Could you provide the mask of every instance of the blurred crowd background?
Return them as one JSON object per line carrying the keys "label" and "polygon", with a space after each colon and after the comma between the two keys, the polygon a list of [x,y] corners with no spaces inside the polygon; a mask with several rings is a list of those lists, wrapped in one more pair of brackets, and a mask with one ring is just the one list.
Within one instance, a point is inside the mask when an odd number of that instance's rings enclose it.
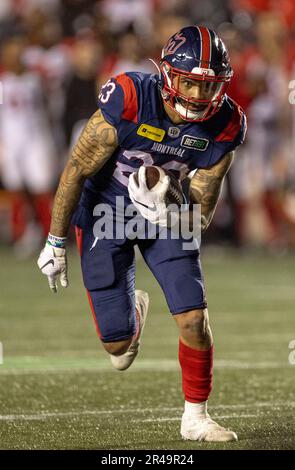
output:
{"label": "blurred crowd background", "polygon": [[235,163],[226,182],[216,215],[206,237],[206,242],[217,244],[225,243],[240,247],[261,247],[271,250],[287,251],[295,248],[295,107],[292,103],[292,92],[295,88],[295,26],[294,0],[27,0],[0,0],[0,146],[0,244],[12,245],[17,256],[29,256],[38,249],[49,229],[51,203],[59,177],[70,149],[88,118],[97,108],[96,100],[101,85],[113,75],[133,70],[157,74],[157,68],[148,58],[159,61],[161,48],[170,36],[186,24],[202,24],[215,29],[224,40],[229,50],[235,74],[228,93],[245,109],[248,119],[248,131],[245,144],[238,149]]}

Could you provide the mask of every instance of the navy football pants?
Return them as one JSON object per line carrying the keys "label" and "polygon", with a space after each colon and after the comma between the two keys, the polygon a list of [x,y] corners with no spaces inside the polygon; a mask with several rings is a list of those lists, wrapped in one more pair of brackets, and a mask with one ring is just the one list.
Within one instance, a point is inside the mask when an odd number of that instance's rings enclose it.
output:
{"label": "navy football pants", "polygon": [[[103,342],[112,342],[126,339],[134,335],[136,330],[135,317],[135,262],[134,245],[137,244],[147,264],[160,285],[165,295],[167,303],[172,314],[176,314],[195,309],[205,308],[206,304],[203,279],[198,250],[183,251],[182,246],[183,240],[166,239],[136,240],[125,239],[120,241],[103,239],[94,244],[93,223],[91,222],[81,227],[76,227],[76,235],[81,258],[81,262],[84,284],[87,290],[89,300],[99,336]],[[139,287],[144,289],[144,285]]]}

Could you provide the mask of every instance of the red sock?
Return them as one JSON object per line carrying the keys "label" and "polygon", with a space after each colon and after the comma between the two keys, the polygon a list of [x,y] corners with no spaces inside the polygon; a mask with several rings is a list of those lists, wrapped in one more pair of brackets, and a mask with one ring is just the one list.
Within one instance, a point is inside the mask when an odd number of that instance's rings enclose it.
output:
{"label": "red sock", "polygon": [[213,351],[213,346],[207,350],[196,350],[184,345],[179,339],[179,360],[182,371],[182,384],[184,396],[186,401],[194,403],[199,403],[207,401],[212,388]]}

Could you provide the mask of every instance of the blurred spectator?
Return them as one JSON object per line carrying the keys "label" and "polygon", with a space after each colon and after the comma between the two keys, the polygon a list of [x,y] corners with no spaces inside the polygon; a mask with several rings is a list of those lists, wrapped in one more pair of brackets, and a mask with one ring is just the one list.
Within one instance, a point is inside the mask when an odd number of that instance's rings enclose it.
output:
{"label": "blurred spectator", "polygon": [[71,52],[71,59],[73,70],[69,81],[66,88],[65,104],[64,123],[67,140],[67,144],[72,146],[77,139],[86,122],[97,109],[98,83],[97,84],[98,73],[98,69],[101,64],[102,58],[102,45],[92,38],[83,38],[76,41]]}
{"label": "blurred spectator", "polygon": [[110,32],[114,34],[122,33],[132,26],[137,35],[147,35],[151,32],[152,26],[152,17],[154,4],[153,0],[102,0],[100,5],[103,15],[107,17],[109,21]]}
{"label": "blurred spectator", "polygon": [[95,0],[60,0],[61,4],[60,13],[61,22],[63,30],[63,35],[66,37],[72,37],[76,35],[79,30],[87,25],[87,27],[91,27],[92,24],[95,7],[98,2]]}
{"label": "blurred spectator", "polygon": [[285,55],[287,36],[287,29],[282,17],[272,12],[267,12],[259,15],[256,19],[256,45],[242,55],[245,67],[240,72],[239,81],[243,77],[247,85],[245,99],[247,108],[248,124],[247,142],[240,152],[243,159],[238,162],[234,169],[236,194],[239,202],[237,215],[240,235],[242,242],[246,234],[247,215],[244,211],[255,213],[259,204],[264,212],[259,215],[264,217],[266,230],[262,240],[270,246],[277,246],[294,245],[295,225],[284,209],[284,197],[282,191],[286,184],[288,177],[288,152],[290,152],[290,112],[287,106],[288,80],[287,64]]}
{"label": "blurred spectator", "polygon": [[294,0],[282,0],[278,2],[277,0],[231,0],[231,7],[235,10],[237,9],[246,10],[252,13],[252,15],[257,15],[258,17],[261,13],[268,12],[272,12],[276,15],[282,16],[286,25],[291,28],[294,27],[295,18]]}
{"label": "blurred spectator", "polygon": [[99,83],[101,87],[110,77],[129,71],[139,71],[145,73],[155,73],[157,70],[152,62],[147,59],[143,42],[131,29],[129,31],[121,35],[118,39],[117,52],[112,55],[107,57],[101,72]]}
{"label": "blurred spectator", "polygon": [[[46,110],[42,85],[38,74],[27,71],[23,61],[23,54],[26,44],[24,37],[14,37],[6,40],[2,47],[1,55],[4,71],[1,76],[4,101],[0,110],[1,175],[4,187],[13,193],[13,233],[18,253],[23,256],[29,254],[39,241],[39,233],[42,237],[49,231],[51,194],[55,175],[55,151],[51,135]],[[27,215],[27,220],[22,225],[19,219]],[[43,230],[42,236],[39,230],[39,226]]]}
{"label": "blurred spectator", "polygon": [[48,108],[49,118],[52,128],[55,144],[60,154],[64,152],[64,137],[61,131],[61,121],[64,110],[64,99],[63,86],[69,73],[69,46],[63,42],[61,25],[55,16],[49,16],[40,9],[33,9],[30,14],[24,18],[24,25],[27,32],[28,44],[24,56],[24,62],[29,69],[39,74],[42,79],[46,94]]}
{"label": "blurred spectator", "polygon": [[[295,182],[295,107],[288,102],[288,82],[295,79],[295,12],[293,0],[176,0],[1,0],[0,5],[0,45],[3,49],[0,71],[4,88],[5,104],[0,106],[1,141],[3,165],[1,177],[6,188],[12,190],[14,203],[14,221],[19,218],[16,201],[21,201],[20,194],[27,190],[26,203],[27,219],[34,223],[42,213],[37,211],[36,196],[50,192],[56,172],[55,156],[59,157],[59,172],[62,166],[66,148],[76,139],[84,123],[96,109],[96,98],[100,87],[113,75],[133,70],[157,74],[157,70],[148,57],[159,63],[162,46],[171,35],[186,24],[200,23],[218,30],[229,48],[234,74],[228,93],[247,111],[249,128],[246,144],[239,149],[211,229],[212,240],[223,238],[240,243],[262,243],[268,246],[294,246]],[[32,189],[22,173],[20,189],[9,183],[7,164],[12,165],[22,141],[22,159],[17,161],[17,171],[23,171],[23,163],[37,153],[32,148],[38,146],[38,165],[31,163],[30,178],[35,178],[38,191]],[[35,176],[45,161],[54,167],[44,175]],[[26,230],[15,222],[15,239],[20,239]],[[23,92],[11,95],[7,91],[12,83]],[[15,126],[10,125],[6,118],[9,114],[14,116]],[[7,39],[17,35],[22,36],[21,40]],[[7,138],[14,128],[14,139]],[[45,231],[45,216],[42,223]]]}
{"label": "blurred spectator", "polygon": [[168,38],[172,36],[176,32],[174,31],[179,31],[182,27],[186,26],[188,20],[183,16],[172,13],[157,12],[154,17],[153,22],[153,35],[151,43],[152,51],[152,56],[155,60],[159,61],[161,57],[161,52],[163,45],[167,42]]}

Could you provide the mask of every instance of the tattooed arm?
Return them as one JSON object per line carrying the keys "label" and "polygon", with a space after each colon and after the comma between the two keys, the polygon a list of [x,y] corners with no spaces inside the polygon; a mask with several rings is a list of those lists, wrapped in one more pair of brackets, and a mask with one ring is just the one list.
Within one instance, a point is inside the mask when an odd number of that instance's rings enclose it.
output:
{"label": "tattooed arm", "polygon": [[116,129],[105,121],[100,110],[97,110],[93,115],[88,122],[72,152],[63,172],[59,184],[56,194],[53,207],[50,233],[58,237],[66,237],[69,228],[70,221],[76,205],[80,197],[85,179],[100,170],[113,153],[118,145]]}
{"label": "tattooed arm", "polygon": [[193,203],[201,204],[202,227],[202,231],[205,231],[209,225],[213,217],[217,204],[225,176],[229,169],[234,159],[234,152],[229,152],[215,165],[207,169],[202,169],[198,170],[191,180],[190,189],[190,197]]}

